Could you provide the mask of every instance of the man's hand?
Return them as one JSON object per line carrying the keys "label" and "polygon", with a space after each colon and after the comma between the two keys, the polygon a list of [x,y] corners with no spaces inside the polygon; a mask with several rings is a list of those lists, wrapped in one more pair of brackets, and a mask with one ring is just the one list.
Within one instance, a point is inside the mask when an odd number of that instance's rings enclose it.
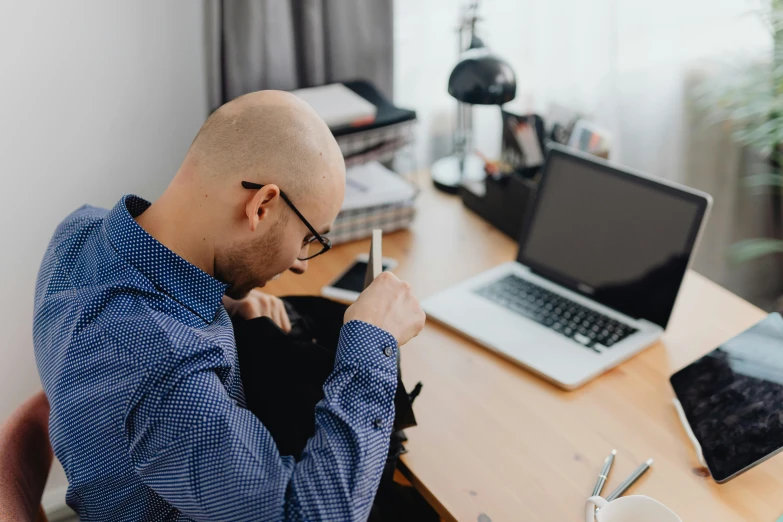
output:
{"label": "man's hand", "polygon": [[247,320],[262,317],[268,317],[284,331],[287,333],[291,331],[291,323],[286,311],[284,304],[280,299],[255,289],[253,289],[246,297],[240,300],[235,300],[225,296],[223,298],[223,303],[230,316],[237,316]]}
{"label": "man's hand", "polygon": [[411,289],[409,284],[400,280],[393,274],[389,272],[382,272],[346,311],[344,318],[345,323],[355,319],[371,324],[388,332],[397,340],[399,346],[403,345],[420,333],[424,326],[426,317]]}

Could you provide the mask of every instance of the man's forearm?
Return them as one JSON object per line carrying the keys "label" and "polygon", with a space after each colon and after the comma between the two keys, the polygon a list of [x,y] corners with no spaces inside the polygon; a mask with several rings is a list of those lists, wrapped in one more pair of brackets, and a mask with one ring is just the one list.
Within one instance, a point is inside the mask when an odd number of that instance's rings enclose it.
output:
{"label": "man's forearm", "polygon": [[[361,322],[353,322],[343,327],[334,370],[324,386],[325,398],[316,407],[316,428],[314,437],[309,440],[300,462],[295,463],[292,457],[281,457],[270,434],[252,414],[226,397],[215,374],[205,368],[182,379],[172,376],[170,390],[155,408],[141,407],[135,411],[155,411],[153,419],[133,415],[129,418],[131,453],[136,469],[146,484],[188,517],[202,520],[366,520],[385,464],[394,414],[393,399],[396,387],[396,342],[388,333]],[[178,420],[197,416],[202,421],[185,429]]]}
{"label": "man's forearm", "polygon": [[[305,519],[367,520],[386,459],[394,416],[394,397],[397,382],[396,343],[391,335],[365,323],[354,321],[345,326],[341,332],[335,368],[324,386],[325,397],[316,408],[316,433],[306,446],[302,459],[295,468],[292,486],[291,508],[298,509]],[[333,504],[324,512],[319,497],[320,485],[329,484],[334,490]],[[334,510],[335,504],[342,507],[338,514]]]}

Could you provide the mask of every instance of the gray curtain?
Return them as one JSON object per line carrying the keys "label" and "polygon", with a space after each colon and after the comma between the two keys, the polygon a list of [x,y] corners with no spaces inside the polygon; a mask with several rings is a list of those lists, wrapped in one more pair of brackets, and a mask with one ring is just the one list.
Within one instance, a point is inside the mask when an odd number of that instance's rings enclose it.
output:
{"label": "gray curtain", "polygon": [[211,110],[244,93],[264,89],[286,90],[351,79],[368,79],[387,96],[392,98],[393,41],[393,0],[206,0],[207,67]]}

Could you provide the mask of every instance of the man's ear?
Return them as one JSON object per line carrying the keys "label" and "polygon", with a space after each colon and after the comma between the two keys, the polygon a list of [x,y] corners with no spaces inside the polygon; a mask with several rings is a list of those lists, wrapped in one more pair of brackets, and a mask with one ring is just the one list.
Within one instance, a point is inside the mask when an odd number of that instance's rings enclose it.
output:
{"label": "man's ear", "polygon": [[247,202],[245,208],[246,216],[249,222],[250,230],[254,232],[258,225],[259,221],[267,215],[270,205],[276,204],[280,191],[276,185],[272,184],[266,185],[257,190]]}

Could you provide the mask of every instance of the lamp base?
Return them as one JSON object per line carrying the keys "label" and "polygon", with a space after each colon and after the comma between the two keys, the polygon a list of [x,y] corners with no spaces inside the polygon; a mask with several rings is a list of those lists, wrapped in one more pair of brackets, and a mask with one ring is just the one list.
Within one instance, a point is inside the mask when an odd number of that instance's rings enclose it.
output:
{"label": "lamp base", "polygon": [[462,172],[460,169],[460,158],[455,155],[447,156],[438,160],[432,164],[430,171],[434,186],[441,191],[451,194],[457,194],[461,185],[467,182],[481,181],[486,177],[484,161],[478,156],[474,154],[468,154],[465,158]]}

